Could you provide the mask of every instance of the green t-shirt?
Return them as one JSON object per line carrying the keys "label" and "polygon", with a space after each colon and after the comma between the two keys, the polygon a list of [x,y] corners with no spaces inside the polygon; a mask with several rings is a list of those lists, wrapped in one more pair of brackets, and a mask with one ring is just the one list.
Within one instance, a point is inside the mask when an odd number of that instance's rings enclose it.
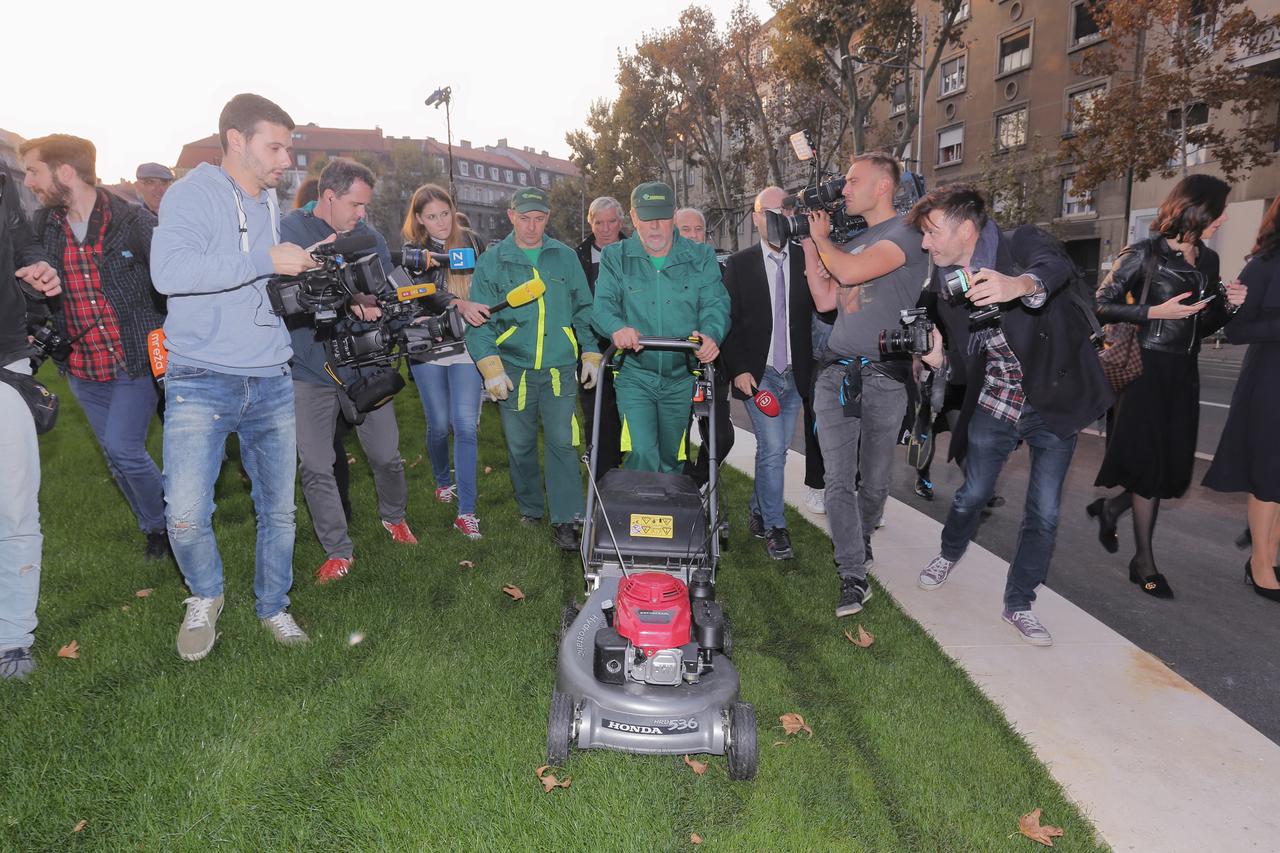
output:
{"label": "green t-shirt", "polygon": [[541,247],[536,248],[523,248],[522,250],[528,258],[532,266],[536,267],[541,253]]}
{"label": "green t-shirt", "polygon": [[657,271],[661,272],[667,258],[667,256],[657,257],[658,256],[649,255],[649,259]]}

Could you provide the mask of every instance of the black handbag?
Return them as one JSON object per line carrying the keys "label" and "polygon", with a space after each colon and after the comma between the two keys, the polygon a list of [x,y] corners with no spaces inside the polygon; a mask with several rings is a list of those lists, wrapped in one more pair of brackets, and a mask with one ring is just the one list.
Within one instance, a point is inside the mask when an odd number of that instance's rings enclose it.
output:
{"label": "black handbag", "polygon": [[0,368],[0,380],[15,389],[31,411],[37,434],[44,434],[52,430],[56,423],[59,403],[56,395],[49,391],[47,387],[29,375],[12,371],[6,368]]}

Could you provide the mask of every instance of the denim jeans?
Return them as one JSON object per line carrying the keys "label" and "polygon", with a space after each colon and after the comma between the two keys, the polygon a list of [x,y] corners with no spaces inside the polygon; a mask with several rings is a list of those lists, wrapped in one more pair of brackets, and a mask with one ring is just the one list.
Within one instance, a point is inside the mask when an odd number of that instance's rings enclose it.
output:
{"label": "denim jeans", "polygon": [[193,595],[212,598],[223,593],[223,565],[212,527],[213,493],[223,460],[226,439],[233,431],[239,435],[241,460],[252,484],[251,492],[257,520],[254,586],[258,618],[267,618],[287,608],[292,580],[292,560],[295,535],[295,462],[296,446],[293,383],[287,371],[270,377],[232,375],[184,365],[170,365],[166,379],[166,414],[163,448],[168,530],[173,553]]}
{"label": "denim jeans", "polygon": [[796,421],[802,410],[802,402],[791,368],[781,375],[772,366],[766,366],[758,387],[773,394],[779,402],[781,412],[775,417],[767,416],[749,399],[745,406],[751,421],[756,441],[754,488],[750,503],[751,512],[761,514],[766,529],[786,528],[783,494],[785,464],[788,447],[795,430]]}
{"label": "denim jeans", "polygon": [[1076,444],[1076,435],[1064,440],[1052,432],[1029,404],[1024,407],[1017,424],[999,420],[978,408],[967,425],[968,448],[964,464],[965,480],[955,495],[941,536],[941,554],[945,559],[955,561],[963,555],[981,520],[981,512],[991,497],[1003,466],[1021,439],[1030,447],[1031,465],[1025,507],[1015,555],[1009,569],[1004,596],[1005,609],[1012,611],[1029,609],[1036,596],[1034,589],[1047,578],[1058,522],[1061,492]]}
{"label": "denim jeans", "polygon": [[[477,432],[483,386],[482,379],[473,362],[443,365],[428,363],[411,364],[411,371],[420,396],[427,423],[427,450],[437,487],[452,485],[457,477],[459,514],[474,514],[477,500],[477,470],[478,451]],[[454,473],[450,469],[448,438],[451,427],[454,435]]]}
{"label": "denim jeans", "polygon": [[124,495],[143,533],[163,532],[166,526],[162,475],[146,448],[147,433],[156,408],[157,394],[154,381],[148,374],[133,379],[121,370],[113,380],[95,381],[68,376],[69,385],[84,412],[106,457],[107,466]]}
{"label": "denim jeans", "polygon": [[[28,648],[32,645],[40,578],[42,543],[37,501],[40,483],[39,446],[30,410],[17,391],[5,383],[0,383],[0,484],[0,570],[0,653],[15,648]],[[6,366],[9,370],[30,375],[31,370],[26,358]]]}

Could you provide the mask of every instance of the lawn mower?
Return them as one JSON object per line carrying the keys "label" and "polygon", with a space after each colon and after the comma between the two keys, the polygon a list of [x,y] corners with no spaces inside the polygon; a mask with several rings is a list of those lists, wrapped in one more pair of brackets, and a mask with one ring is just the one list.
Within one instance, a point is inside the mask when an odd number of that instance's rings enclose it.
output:
{"label": "lawn mower", "polygon": [[[709,482],[703,491],[689,475],[613,469],[596,481],[602,393],[597,393],[588,461],[588,493],[580,550],[588,599],[583,606],[567,605],[561,616],[557,679],[550,705],[547,744],[548,764],[563,765],[574,745],[581,749],[605,748],[645,754],[725,754],[731,779],[748,780],[755,776],[757,760],[756,720],[752,705],[739,701],[739,675],[732,662],[731,625],[715,598],[720,542],[713,369],[705,364],[695,382],[694,415],[711,418]],[[692,353],[702,345],[698,338],[640,337],[643,347]],[[602,364],[611,365],[615,347],[607,347]]]}

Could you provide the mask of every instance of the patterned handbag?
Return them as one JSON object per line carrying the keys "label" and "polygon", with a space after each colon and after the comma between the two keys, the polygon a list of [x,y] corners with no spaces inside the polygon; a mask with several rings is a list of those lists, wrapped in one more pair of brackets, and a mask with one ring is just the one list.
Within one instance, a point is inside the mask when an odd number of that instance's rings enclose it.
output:
{"label": "patterned handbag", "polygon": [[[1098,355],[1105,375],[1118,395],[1143,373],[1143,366],[1137,325],[1130,323],[1113,323],[1103,326],[1105,347]],[[1141,297],[1137,304],[1145,305],[1156,264],[1155,253],[1149,256],[1145,266],[1144,284]]]}

